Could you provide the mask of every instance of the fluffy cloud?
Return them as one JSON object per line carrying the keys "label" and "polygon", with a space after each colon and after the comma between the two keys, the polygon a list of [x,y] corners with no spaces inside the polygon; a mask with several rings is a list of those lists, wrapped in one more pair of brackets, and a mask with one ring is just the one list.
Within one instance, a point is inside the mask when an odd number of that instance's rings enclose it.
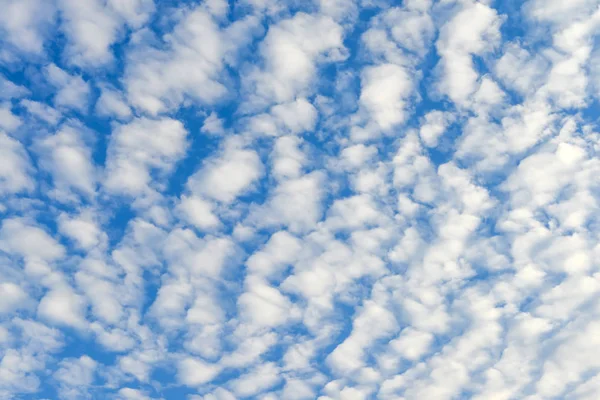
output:
{"label": "fluffy cloud", "polygon": [[[5,35],[4,40],[9,43],[18,51],[41,54],[43,52],[45,41],[50,27],[53,22],[56,10],[51,2],[32,0],[18,1],[20,0],[9,0],[3,5],[4,11],[0,19],[0,26]],[[4,53],[2,58],[7,57]]]}
{"label": "fluffy cloud", "polygon": [[173,167],[173,164],[183,156],[187,147],[187,131],[181,122],[169,118],[157,119],[139,118],[127,124],[116,126],[109,145],[106,166],[106,176],[104,184],[109,191],[133,195],[140,194],[149,189],[153,173],[163,176],[169,173]]}
{"label": "fluffy cloud", "polygon": [[96,172],[92,160],[90,146],[84,141],[89,139],[90,132],[84,128],[75,126],[64,126],[54,134],[39,140],[37,144],[40,154],[40,168],[51,173],[56,190],[62,192],[73,189],[88,196],[94,196],[96,188]]}
{"label": "fluffy cloud", "polygon": [[54,64],[50,64],[45,69],[45,74],[48,80],[57,90],[54,99],[54,104],[58,106],[71,108],[86,113],[89,102],[90,86],[81,76],[70,74]]}
{"label": "fluffy cloud", "polygon": [[165,50],[141,43],[130,55],[125,76],[125,84],[129,101],[137,108],[152,114],[156,114],[179,106],[188,99],[210,104],[222,98],[228,93],[220,75],[225,67],[225,61],[236,49],[237,43],[246,41],[244,36],[251,35],[257,21],[251,18],[234,23],[228,29],[222,30],[212,16],[201,7],[199,7],[185,15],[172,32],[164,37]]}
{"label": "fluffy cloud", "polygon": [[406,98],[410,92],[413,84],[407,72],[401,66],[390,64],[384,64],[379,66],[367,68],[363,73],[360,100],[365,107],[372,115],[374,120],[383,130],[387,130],[400,123],[405,121],[405,107]]}
{"label": "fluffy cloud", "polygon": [[342,43],[343,33],[341,26],[328,17],[298,13],[292,18],[284,20],[271,27],[261,45],[261,54],[264,60],[264,68],[253,72],[250,78],[254,91],[251,97],[256,97],[255,101],[268,104],[286,102],[292,100],[298,95],[309,91],[309,86],[314,78],[318,62],[336,61],[346,57],[345,48]]}
{"label": "fluffy cloud", "polygon": [[495,10],[480,2],[465,2],[462,9],[440,29],[440,36],[436,44],[437,49],[441,57],[441,64],[442,74],[440,84],[440,90],[458,104],[462,105],[468,102],[468,98],[475,92],[479,75],[474,66],[472,57],[488,51],[496,45],[500,38],[499,28],[502,21]]}
{"label": "fluffy cloud", "polygon": [[30,163],[29,157],[25,149],[20,142],[9,136],[4,133],[0,133],[0,153],[4,161],[0,165],[0,191],[3,193],[14,193],[22,191],[32,190],[35,184],[32,176],[33,168]]}
{"label": "fluffy cloud", "polygon": [[599,84],[597,33],[600,19],[596,0],[528,0],[516,7],[496,2],[407,0],[394,6],[383,1],[280,2],[271,0],[210,0],[187,5],[149,0],[5,1],[0,25],[0,398],[107,398],[141,400],[187,396],[190,400],[275,399],[534,399],[598,399],[600,392],[598,360],[590,356],[598,346],[598,301],[600,132],[596,116]]}
{"label": "fluffy cloud", "polygon": [[223,202],[230,203],[250,188],[253,183],[262,175],[262,163],[257,153],[253,150],[243,147],[238,140],[234,138],[226,143],[225,147],[221,156],[208,161],[206,165],[189,179],[188,186],[192,192],[204,195],[212,199]]}

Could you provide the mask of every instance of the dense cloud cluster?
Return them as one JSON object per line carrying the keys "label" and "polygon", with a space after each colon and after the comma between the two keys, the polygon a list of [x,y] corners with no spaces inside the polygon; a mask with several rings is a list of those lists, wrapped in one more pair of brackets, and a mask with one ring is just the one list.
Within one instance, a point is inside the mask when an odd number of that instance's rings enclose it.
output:
{"label": "dense cloud cluster", "polygon": [[86,399],[291,400],[600,399],[600,247],[600,67],[600,0],[435,0],[193,1],[120,0],[0,0],[0,399]]}

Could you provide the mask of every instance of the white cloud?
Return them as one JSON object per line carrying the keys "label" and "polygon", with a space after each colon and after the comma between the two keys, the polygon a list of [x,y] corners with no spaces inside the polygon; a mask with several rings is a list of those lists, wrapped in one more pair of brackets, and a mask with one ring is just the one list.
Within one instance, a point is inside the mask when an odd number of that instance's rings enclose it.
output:
{"label": "white cloud", "polygon": [[297,238],[285,231],[280,231],[273,234],[261,251],[257,251],[253,255],[249,257],[246,263],[250,273],[267,277],[277,273],[283,267],[292,263],[297,257],[302,248],[301,243]]}
{"label": "white cloud", "polygon": [[62,397],[68,399],[81,399],[89,396],[88,388],[93,382],[97,364],[94,360],[89,357],[84,355],[77,359],[66,359],[60,362],[60,367],[53,375],[55,380],[59,382],[59,391]]}
{"label": "white cloud", "polygon": [[480,2],[465,2],[463,8],[449,21],[440,30],[440,35],[436,45],[438,52],[442,59],[440,63],[442,74],[439,85],[440,91],[448,96],[453,101],[459,105],[464,105],[468,103],[469,97],[476,90],[477,82],[479,75],[475,69],[472,58],[473,55],[479,55],[489,50],[495,46],[500,38],[499,28],[502,20],[494,9]]}
{"label": "white cloud", "polygon": [[83,249],[89,249],[100,244],[104,240],[106,240],[105,236],[102,232],[90,213],[83,213],[81,216],[71,217],[63,213],[58,217],[58,224],[60,232],[72,239]]}
{"label": "white cloud", "polygon": [[18,285],[14,283],[8,282],[4,282],[0,284],[0,298],[4,299],[0,305],[0,314],[5,315],[9,314],[16,310],[20,308],[27,307],[27,305],[29,298],[28,294]]}
{"label": "white cloud", "polygon": [[45,104],[39,102],[27,100],[25,99],[20,102],[21,106],[25,107],[29,113],[38,117],[43,120],[52,125],[56,125],[61,118],[61,113],[53,108]]}
{"label": "white cloud", "polygon": [[201,131],[213,135],[220,135],[224,133],[223,120],[219,118],[217,114],[213,112],[205,119],[202,126]]}
{"label": "white cloud", "polygon": [[271,110],[272,115],[281,121],[282,124],[293,133],[298,133],[314,129],[317,117],[317,110],[306,99],[301,98],[289,103],[281,104],[274,106]]}
{"label": "white cloud", "polygon": [[107,3],[114,11],[116,13],[127,22],[127,24],[134,28],[138,28],[148,21],[151,15],[155,10],[154,0],[108,0]]}
{"label": "white cloud", "polygon": [[40,0],[8,0],[3,3],[3,11],[0,17],[0,27],[5,35],[4,40],[10,43],[19,51],[42,54],[47,32],[54,21],[55,11],[53,3]]}
{"label": "white cloud", "polygon": [[150,399],[185,391],[190,400],[274,399],[429,399],[598,398],[598,362],[591,356],[598,344],[598,214],[600,135],[595,117],[599,51],[594,44],[600,18],[596,0],[528,1],[519,8],[482,1],[407,0],[392,8],[380,0],[291,2],[248,0],[234,6],[223,0],[173,6],[146,0],[57,1],[44,4],[8,1],[0,21],[0,63],[7,78],[0,81],[0,201],[0,398],[43,397],[50,385],[60,398]]}
{"label": "white cloud", "polygon": [[198,386],[209,382],[213,379],[220,373],[219,365],[209,364],[199,359],[189,358],[185,358],[178,363],[178,379],[184,384],[188,386]]}
{"label": "white cloud", "polygon": [[285,323],[289,318],[293,316],[292,304],[289,299],[280,293],[279,290],[263,282],[261,278],[251,278],[246,280],[247,291],[241,295],[238,301],[238,305],[242,320],[253,326],[260,327],[274,327]]}
{"label": "white cloud", "polygon": [[261,208],[257,209],[255,213],[250,216],[250,221],[259,226],[277,226],[286,225],[293,232],[302,232],[310,230],[314,228],[317,222],[321,219],[322,211],[322,207],[321,203],[325,193],[323,188],[325,177],[322,171],[315,171],[311,173],[295,179],[284,180],[276,187],[271,198]]}
{"label": "white cloud", "polygon": [[85,141],[85,135],[91,135],[88,130],[80,126],[62,126],[58,132],[37,141],[37,148],[40,154],[39,164],[42,170],[46,170],[52,174],[54,184],[57,191],[61,192],[73,189],[88,196],[93,196],[96,188],[96,172],[93,164],[90,147]]}
{"label": "white cloud", "polygon": [[[328,357],[327,363],[333,368],[335,372],[342,375],[350,373],[364,365],[365,351],[374,341],[391,335],[397,328],[397,324],[395,318],[391,312],[381,305],[368,301],[360,312],[358,316],[354,319],[352,332]],[[377,325],[377,329],[371,329]]]}
{"label": "white cloud", "polygon": [[451,114],[446,113],[439,111],[431,111],[426,114],[423,119],[423,122],[420,128],[419,135],[426,146],[431,147],[436,147],[440,138],[444,133],[448,125],[452,120]]}
{"label": "white cloud", "polygon": [[289,178],[296,178],[300,176],[303,168],[307,163],[308,161],[306,156],[300,147],[303,143],[301,139],[291,136],[285,136],[277,139],[273,147],[272,158],[273,161],[272,172],[278,179]]}
{"label": "white cloud", "polygon": [[88,82],[84,81],[80,75],[72,75],[53,64],[49,64],[44,70],[45,76],[52,85],[56,87],[57,92],[53,99],[56,106],[68,107],[86,113],[89,102],[90,88]]}
{"label": "white cloud", "polygon": [[61,28],[65,33],[69,41],[65,56],[70,63],[80,66],[97,66],[113,61],[113,56],[111,47],[123,33],[125,22],[133,27],[140,27],[154,10],[153,0],[100,1],[94,0],[83,2],[71,0],[59,0],[62,22]]}
{"label": "white cloud", "polygon": [[24,86],[18,85],[7,79],[2,75],[0,73],[0,99],[5,100],[9,100],[15,98],[20,98],[30,93],[30,91],[26,88]]}
{"label": "white cloud", "polygon": [[253,116],[249,121],[249,126],[251,131],[259,134],[263,134],[271,136],[278,136],[287,133],[296,134],[313,130],[317,120],[317,111],[312,104],[308,102],[304,97],[291,102],[279,104],[272,107],[269,114],[265,113]]}
{"label": "white cloud", "polygon": [[337,199],[328,211],[327,225],[332,229],[359,228],[376,225],[384,221],[385,217],[378,209],[371,196],[365,195],[359,195],[344,199]]}
{"label": "white cloud", "polygon": [[188,146],[187,139],[188,132],[181,122],[168,118],[157,119],[139,118],[127,124],[116,126],[112,134],[108,150],[106,165],[106,178],[104,185],[110,192],[132,195],[141,194],[148,190],[150,185],[153,181],[153,174],[157,174],[159,178],[166,175],[172,170],[174,163],[183,157]]}
{"label": "white cloud", "polygon": [[219,276],[227,261],[235,257],[237,253],[237,248],[233,241],[228,237],[215,237],[207,235],[202,238],[197,237],[191,230],[183,229],[175,229],[170,232],[163,249],[165,257],[174,267],[183,268],[193,275],[197,275],[211,277],[215,278]]}
{"label": "white cloud", "polygon": [[83,2],[68,0],[63,0],[59,2],[61,9],[61,15],[64,19],[62,27],[70,41],[67,53],[68,60],[77,65],[105,63],[113,58],[109,47],[115,41],[119,28],[119,24],[114,15],[105,7],[103,3],[96,0]]}
{"label": "white cloud", "polygon": [[543,78],[548,68],[548,61],[539,55],[533,55],[525,49],[514,43],[510,43],[505,46],[504,53],[497,61],[494,67],[496,74],[505,85],[524,94],[538,88],[542,83]]}
{"label": "white cloud", "polygon": [[86,324],[85,315],[85,303],[83,298],[75,293],[70,287],[59,287],[51,290],[43,297],[38,306],[38,315],[43,319],[53,324],[59,325],[64,325],[80,329],[85,328]]}
{"label": "white cloud", "polygon": [[405,112],[407,98],[411,92],[413,84],[411,79],[405,69],[398,65],[392,64],[384,64],[367,68],[363,71],[361,81],[361,87],[360,102],[369,112],[374,120],[382,130],[388,130],[394,126],[405,121],[406,117],[406,110]]}
{"label": "white cloud", "polygon": [[15,193],[23,191],[29,191],[34,188],[35,183],[31,175],[33,171],[28,154],[20,142],[0,131],[0,157],[3,161],[0,164],[0,193]]}
{"label": "white cloud", "polygon": [[222,154],[206,162],[204,166],[189,179],[187,184],[192,193],[200,194],[215,200],[226,203],[231,203],[239,196],[250,189],[253,183],[259,179],[263,172],[263,166],[257,153],[251,149],[245,148],[241,145],[240,141],[234,137],[225,143]]}
{"label": "white cloud", "polygon": [[260,50],[265,63],[264,69],[256,71],[248,78],[252,88],[251,100],[264,104],[288,102],[310,90],[309,86],[314,79],[318,63],[343,60],[346,56],[346,50],[342,43],[343,35],[342,28],[330,18],[321,16],[317,17],[302,13],[297,13],[294,17],[280,22],[276,25],[271,27],[261,45]]}
{"label": "white cloud", "polygon": [[124,400],[151,400],[151,398],[138,389],[127,388],[123,388],[118,391],[118,393],[119,397]]}
{"label": "white cloud", "polygon": [[4,219],[0,233],[0,249],[10,253],[17,254],[26,259],[37,259],[51,261],[59,259],[65,255],[65,248],[43,230],[23,219],[15,218],[10,219]]}
{"label": "white cloud", "polygon": [[214,213],[214,205],[198,196],[182,196],[181,200],[177,207],[178,212],[181,213],[182,218],[199,229],[205,230],[214,228],[219,226],[220,224],[219,218]]}
{"label": "white cloud", "polygon": [[165,51],[147,45],[141,44],[129,53],[124,83],[129,101],[137,108],[154,115],[176,107],[190,100],[206,104],[211,104],[227,95],[227,90],[220,78],[226,59],[232,55],[238,46],[242,45],[251,36],[257,21],[251,17],[231,25],[228,30],[221,30],[210,14],[199,7],[185,15],[171,33],[164,36]]}
{"label": "white cloud", "polygon": [[120,92],[109,87],[104,86],[101,90],[101,94],[96,103],[95,109],[98,114],[108,117],[115,117],[119,119],[128,119],[132,114],[131,110],[124,97]]}
{"label": "white cloud", "polygon": [[432,19],[426,11],[429,5],[427,1],[419,1],[415,2],[406,2],[405,6],[408,10],[402,10],[395,8],[384,13],[382,19],[390,29],[391,37],[404,48],[415,52],[420,55],[425,52],[433,37],[435,29]]}
{"label": "white cloud", "polygon": [[[118,292],[119,286],[111,281],[110,277],[99,277],[93,274],[94,271],[85,272],[80,270],[75,276],[75,280],[79,289],[87,296],[94,317],[109,324],[116,324],[124,317],[124,311],[121,303],[124,299],[122,294]],[[112,331],[114,332],[99,332],[99,341],[107,347],[118,347],[123,346],[128,347],[129,341],[125,335]],[[114,339],[118,339],[119,343],[115,346],[110,346]]]}
{"label": "white cloud", "polygon": [[254,396],[277,384],[281,379],[280,373],[277,367],[272,363],[265,363],[257,368],[253,371],[237,379],[231,384],[234,392],[239,396],[244,397]]}
{"label": "white cloud", "polygon": [[18,128],[22,125],[22,120],[11,112],[11,105],[4,103],[6,104],[0,104],[0,128],[8,132],[12,132]]}

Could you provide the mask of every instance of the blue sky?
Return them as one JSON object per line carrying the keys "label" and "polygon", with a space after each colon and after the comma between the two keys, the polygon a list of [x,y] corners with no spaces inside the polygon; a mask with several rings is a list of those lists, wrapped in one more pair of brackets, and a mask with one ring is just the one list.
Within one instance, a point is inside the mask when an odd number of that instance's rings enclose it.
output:
{"label": "blue sky", "polygon": [[598,118],[600,5],[599,1],[385,0],[243,1],[75,0],[0,0],[0,399],[364,400],[369,399],[596,399],[600,397],[600,363],[595,356],[600,336],[600,287]]}

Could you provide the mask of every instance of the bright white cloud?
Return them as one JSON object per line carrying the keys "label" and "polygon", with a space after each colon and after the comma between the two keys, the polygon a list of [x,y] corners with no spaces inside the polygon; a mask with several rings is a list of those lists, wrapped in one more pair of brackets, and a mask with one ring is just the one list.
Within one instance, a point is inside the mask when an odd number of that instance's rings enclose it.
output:
{"label": "bright white cloud", "polygon": [[402,122],[406,119],[405,110],[406,99],[411,91],[413,83],[408,74],[403,68],[397,65],[389,64],[385,64],[379,66],[367,68],[363,73],[361,82],[362,86],[360,101],[370,113],[375,121],[383,130],[387,130]]}
{"label": "bright white cloud", "polygon": [[96,172],[93,164],[90,147],[85,141],[85,136],[91,133],[83,127],[73,126],[62,126],[59,131],[54,134],[39,140],[37,144],[40,154],[40,165],[41,169],[51,173],[56,190],[60,192],[73,189],[88,196],[94,196],[96,185]]}
{"label": "bright white cloud", "polygon": [[252,99],[258,102],[267,104],[287,102],[308,91],[316,73],[317,63],[331,61],[337,61],[346,58],[346,50],[343,44],[343,32],[341,27],[329,17],[315,16],[302,13],[298,13],[292,18],[285,20],[271,27],[261,45],[261,54],[265,63],[264,69],[258,70],[251,75],[252,88]]}
{"label": "bright white cloud", "polygon": [[133,195],[140,194],[149,189],[154,173],[160,177],[167,175],[172,169],[174,165],[185,153],[187,146],[187,131],[181,122],[168,118],[158,119],[138,118],[127,124],[115,126],[108,149],[105,186],[111,192]]}
{"label": "bright white cloud", "polygon": [[35,182],[31,175],[33,171],[28,154],[20,142],[9,136],[4,133],[0,132],[0,155],[3,161],[0,165],[0,191],[3,193],[13,193],[31,190],[34,188]]}
{"label": "bright white cloud", "polygon": [[227,95],[227,90],[219,75],[225,66],[225,59],[251,35],[257,21],[252,18],[240,21],[228,30],[221,30],[217,23],[209,13],[198,7],[183,18],[174,29],[172,33],[164,37],[165,51],[142,43],[129,56],[125,79],[128,100],[137,108],[152,114],[163,112],[178,106],[190,99],[194,101],[211,104]]}
{"label": "bright white cloud", "polygon": [[0,1],[0,277],[0,397],[143,400],[187,396],[189,400],[280,399],[352,400],[357,399],[599,399],[598,364],[593,354],[598,345],[600,166],[600,132],[597,119],[600,52],[596,44],[600,18],[597,0],[529,0],[516,7],[498,2],[407,0],[402,2],[319,0],[303,2],[209,0],[188,5],[148,0]]}
{"label": "bright white cloud", "polygon": [[85,113],[87,110],[89,102],[90,88],[88,83],[78,75],[72,75],[53,64],[49,64],[44,70],[46,78],[57,90],[54,99],[55,106],[71,108],[79,111]]}
{"label": "bright white cloud", "polygon": [[54,22],[55,13],[55,9],[52,2],[48,2],[41,0],[8,0],[3,3],[3,12],[0,18],[0,27],[5,35],[4,40],[12,45],[20,51],[39,54],[43,53],[46,36],[52,23]]}
{"label": "bright white cloud", "polygon": [[239,196],[250,189],[253,183],[259,179],[263,171],[263,167],[260,159],[257,153],[253,150],[243,147],[236,138],[232,138],[226,144],[221,155],[209,161],[195,174],[188,180],[188,186],[193,193],[200,194],[221,202],[229,203],[235,200]]}
{"label": "bright white cloud", "polygon": [[466,1],[461,10],[441,28],[439,38],[436,44],[437,50],[442,59],[440,65],[442,72],[440,83],[441,92],[448,95],[450,99],[460,105],[466,104],[470,95],[476,90],[479,75],[475,68],[472,57],[490,50],[497,44],[500,38],[499,28],[502,21],[496,11],[483,3]]}

